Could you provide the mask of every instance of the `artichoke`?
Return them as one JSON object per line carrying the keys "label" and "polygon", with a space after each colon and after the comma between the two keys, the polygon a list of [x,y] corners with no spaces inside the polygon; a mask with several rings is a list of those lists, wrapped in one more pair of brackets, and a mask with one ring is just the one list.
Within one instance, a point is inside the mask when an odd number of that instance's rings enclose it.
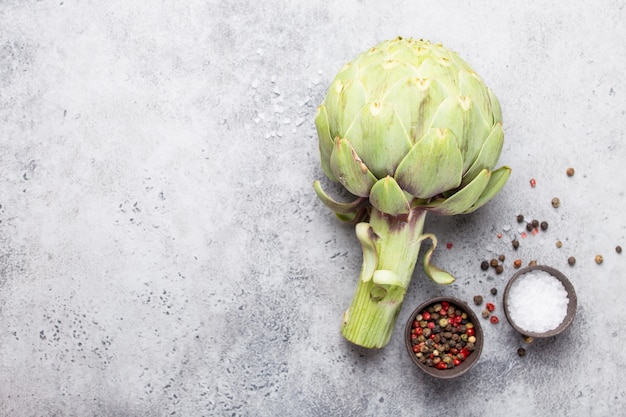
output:
{"label": "artichoke", "polygon": [[363,251],[363,262],[355,295],[343,318],[342,333],[350,342],[366,347],[383,347],[389,340],[415,267],[422,242],[428,239],[432,243],[422,262],[425,274],[436,282],[447,285],[455,280],[451,275],[429,263],[437,242],[435,235],[422,233],[427,212],[449,215],[473,212],[494,197],[504,186],[512,170],[505,166],[494,170],[503,146],[502,114],[498,99],[471,67],[456,54],[441,45],[422,40],[397,38],[379,44],[344,66],[332,82],[323,103],[319,106],[315,121],[318,135],[322,170],[329,179],[342,185],[354,197],[353,201],[339,202],[324,192],[319,181],[314,181],[314,189],[323,203],[333,210],[341,221],[356,223],[356,234]]}

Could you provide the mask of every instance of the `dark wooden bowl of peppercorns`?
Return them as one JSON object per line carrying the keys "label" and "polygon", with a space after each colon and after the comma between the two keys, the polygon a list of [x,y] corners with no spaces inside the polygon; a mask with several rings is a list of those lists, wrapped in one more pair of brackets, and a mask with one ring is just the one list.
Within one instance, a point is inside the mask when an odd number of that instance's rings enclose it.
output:
{"label": "dark wooden bowl of peppercorns", "polygon": [[472,368],[479,358],[483,347],[483,332],[477,317],[466,303],[454,297],[436,297],[425,302],[416,308],[409,317],[405,329],[405,342],[410,358],[419,369],[431,376],[444,379],[454,378],[464,374]]}

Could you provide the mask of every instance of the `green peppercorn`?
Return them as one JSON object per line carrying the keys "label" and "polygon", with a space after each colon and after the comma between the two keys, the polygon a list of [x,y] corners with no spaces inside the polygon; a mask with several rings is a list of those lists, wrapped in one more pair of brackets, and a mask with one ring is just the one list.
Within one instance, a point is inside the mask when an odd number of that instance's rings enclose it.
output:
{"label": "green peppercorn", "polygon": [[529,266],[536,266],[537,264],[537,260],[531,260],[528,265]]}
{"label": "green peppercorn", "polygon": [[571,256],[568,259],[568,263],[571,267],[572,266],[576,263],[576,261],[575,257]]}
{"label": "green peppercorn", "polygon": [[556,197],[552,199],[551,203],[554,208],[558,208],[560,205],[560,199]]}
{"label": "green peppercorn", "polygon": [[518,356],[522,357],[525,356],[526,352],[526,350],[525,349],[520,347],[517,351]]}
{"label": "green peppercorn", "polygon": [[517,222],[520,223],[524,222],[524,216],[522,214],[518,214],[520,215],[517,215]]}
{"label": "green peppercorn", "polygon": [[562,246],[562,242],[559,240],[556,241],[556,246],[557,248],[561,248]]}
{"label": "green peppercorn", "polygon": [[480,266],[482,270],[486,271],[487,269],[488,271],[489,265],[490,267],[489,262],[485,261],[482,261]]}
{"label": "green peppercorn", "polygon": [[529,344],[533,342],[534,340],[535,339],[531,336],[524,336],[523,339],[525,343]]}
{"label": "green peppercorn", "polygon": [[485,309],[483,309],[481,313],[482,317],[484,318],[488,318],[490,314],[489,310]]}
{"label": "green peppercorn", "polygon": [[443,327],[447,326],[448,322],[449,321],[445,318],[441,318],[439,321],[439,325],[442,327]]}
{"label": "green peppercorn", "polygon": [[548,223],[546,221],[542,221],[540,224],[540,226],[541,230],[546,231],[548,228]]}
{"label": "green peppercorn", "polygon": [[515,238],[512,242],[512,245],[513,249],[517,250],[519,247],[519,241],[516,239]]}

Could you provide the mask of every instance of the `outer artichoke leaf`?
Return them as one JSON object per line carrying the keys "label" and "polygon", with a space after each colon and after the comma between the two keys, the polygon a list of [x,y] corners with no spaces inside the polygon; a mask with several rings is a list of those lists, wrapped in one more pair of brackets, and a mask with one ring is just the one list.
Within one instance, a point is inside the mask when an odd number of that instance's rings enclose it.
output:
{"label": "outer artichoke leaf", "polygon": [[372,186],[369,199],[370,203],[377,209],[382,212],[395,216],[410,213],[410,205],[403,190],[400,187],[393,177],[388,176],[379,180]]}
{"label": "outer artichoke leaf", "polygon": [[382,102],[372,102],[362,108],[358,118],[352,124],[344,136],[349,139],[351,144],[373,174],[378,178],[382,178],[388,175],[393,175],[397,166],[410,149],[411,143],[408,135],[394,110],[394,106],[390,103]]}
{"label": "outer artichoke leaf", "polygon": [[438,199],[431,203],[424,206],[425,209],[432,211],[438,214],[447,215],[454,215],[462,213],[469,209],[479,199],[486,187],[491,176],[491,172],[484,168],[474,180],[453,195],[445,199]]}
{"label": "outer artichoke leaf", "polygon": [[424,240],[429,239],[431,240],[431,246],[426,252],[423,259],[423,267],[425,274],[435,282],[439,284],[449,284],[454,283],[455,279],[452,275],[445,271],[435,266],[430,263],[433,253],[436,248],[437,244],[437,237],[433,234],[423,234],[419,240],[420,243]]}
{"label": "outer artichoke leaf", "polygon": [[367,200],[363,197],[358,197],[353,201],[344,203],[338,202],[328,195],[322,188],[320,181],[316,180],[313,184],[314,189],[319,199],[328,207],[334,212],[338,215],[341,214],[346,214],[355,213]]}
{"label": "outer artichoke leaf", "polygon": [[323,104],[326,108],[328,116],[328,122],[331,138],[340,137],[344,137],[346,131],[367,101],[365,91],[362,84],[357,80],[345,79],[337,77],[331,85]]}
{"label": "outer artichoke leaf", "polygon": [[467,210],[463,213],[470,213],[476,210],[481,207],[493,198],[503,188],[507,181],[509,177],[512,169],[507,166],[503,166],[492,172],[489,182],[481,195],[477,201]]}
{"label": "outer artichoke leaf", "polygon": [[378,285],[392,285],[400,287],[406,289],[403,282],[399,279],[397,274],[390,270],[376,270],[373,274],[373,282]]}
{"label": "outer artichoke leaf", "polygon": [[377,180],[362,161],[348,140],[344,138],[336,138],[332,153],[330,159],[330,167],[336,179],[350,192],[355,195],[363,197],[369,196],[370,190]]}
{"label": "outer artichoke leaf", "polygon": [[440,58],[430,57],[424,60],[418,69],[419,76],[420,78],[433,79],[438,80],[446,89],[449,96],[457,96],[459,91],[458,69],[454,66],[450,65],[451,61],[447,58],[443,57]]}
{"label": "outer artichoke leaf", "polygon": [[465,97],[471,97],[474,105],[481,113],[487,125],[492,125],[494,124],[490,98],[486,87],[478,75],[474,72],[460,71],[459,77],[460,87],[460,96]]}
{"label": "outer artichoke leaf", "polygon": [[404,128],[408,132],[411,142],[413,144],[422,138],[428,129],[437,110],[440,104],[447,96],[445,89],[438,81],[429,79],[423,79],[412,77],[400,81],[393,86],[387,93],[383,99],[387,102],[394,103],[396,112]]}
{"label": "outer artichoke leaf", "polygon": [[401,187],[417,198],[429,198],[451,189],[457,188],[461,183],[463,167],[463,162],[461,154],[458,148],[456,139],[452,131],[448,129],[430,129],[422,139],[415,144],[399,165],[395,175],[396,180]]}
{"label": "outer artichoke leaf", "polygon": [[375,241],[378,238],[369,224],[370,223],[362,222],[357,224],[355,228],[357,237],[361,244],[363,255],[363,260],[360,277],[363,282],[367,282],[372,278],[378,262],[378,256]]}
{"label": "outer artichoke leaf", "polygon": [[336,182],[337,181],[330,167],[330,158],[333,148],[334,142],[330,134],[328,118],[328,114],[325,106],[323,104],[318,107],[315,122],[316,127],[319,139],[319,146],[321,165],[324,174],[331,180]]}
{"label": "outer artichoke leaf", "polygon": [[367,71],[360,71],[360,79],[368,94],[368,102],[382,102],[384,97],[389,89],[399,81],[407,78],[416,77],[417,74],[413,66],[401,61],[387,57],[389,59],[381,60],[368,66]]}
{"label": "outer artichoke leaf", "polygon": [[491,108],[493,113],[494,119],[494,123],[498,122],[502,123],[503,119],[501,109],[500,103],[498,99],[491,89],[487,88],[491,104]]}
{"label": "outer artichoke leaf", "polygon": [[504,141],[504,134],[501,122],[497,123],[493,128],[491,132],[485,141],[474,163],[464,175],[462,185],[469,183],[477,174],[484,169],[492,170],[496,165],[502,149]]}

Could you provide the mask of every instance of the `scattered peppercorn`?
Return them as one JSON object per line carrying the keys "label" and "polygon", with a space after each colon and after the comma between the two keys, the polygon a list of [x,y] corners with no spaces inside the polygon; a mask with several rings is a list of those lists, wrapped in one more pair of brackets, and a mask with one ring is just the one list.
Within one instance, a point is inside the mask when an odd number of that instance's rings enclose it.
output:
{"label": "scattered peppercorn", "polygon": [[598,264],[602,264],[603,260],[603,256],[601,255],[596,255],[595,258],[595,262]]}
{"label": "scattered peppercorn", "polygon": [[500,254],[502,255],[499,255],[498,260],[502,262],[506,260],[504,259],[506,259],[504,254]]}
{"label": "scattered peppercorn", "polygon": [[486,319],[487,318],[491,315],[490,314],[489,310],[485,309],[483,309],[481,313],[482,317]]}
{"label": "scattered peppercorn", "polygon": [[520,268],[522,263],[521,259],[516,259],[513,264],[514,267],[516,268]]}
{"label": "scattered peppercorn", "polygon": [[529,344],[533,342],[534,340],[535,339],[531,336],[524,336],[523,339],[525,343]]}
{"label": "scattered peppercorn", "polygon": [[480,295],[475,295],[473,298],[474,303],[477,305],[481,305],[483,301],[483,297]]}
{"label": "scattered peppercorn", "polygon": [[486,303],[485,308],[486,306],[486,308],[489,312],[493,312],[495,309],[495,305],[492,303]]}
{"label": "scattered peppercorn", "polygon": [[533,177],[530,181],[530,184],[533,189],[536,185],[536,181]]}
{"label": "scattered peppercorn", "polygon": [[496,274],[501,274],[503,271],[503,267],[502,265],[498,265],[495,269]]}
{"label": "scattered peppercorn", "polygon": [[526,350],[525,349],[520,347],[517,351],[518,356],[522,357],[525,356],[526,352]]}
{"label": "scattered peppercorn", "polygon": [[618,254],[621,254],[622,252],[622,247],[618,245],[615,249]]}
{"label": "scattered peppercorn", "polygon": [[495,287],[490,289],[490,293],[493,295],[497,295],[497,290]]}
{"label": "scattered peppercorn", "polygon": [[568,177],[572,177],[573,176],[575,172],[574,168],[570,167],[568,169],[567,167],[566,173]]}
{"label": "scattered peppercorn", "polygon": [[489,266],[489,262],[485,261],[482,261],[480,266],[483,271],[484,269],[484,271],[488,270]]}
{"label": "scattered peppercorn", "polygon": [[571,256],[568,259],[568,263],[571,267],[572,266],[576,263],[576,261],[575,257]]}
{"label": "scattered peppercorn", "polygon": [[556,241],[556,246],[557,248],[561,248],[562,246],[562,242],[559,240]]}
{"label": "scattered peppercorn", "polygon": [[533,227],[534,228],[540,227],[539,226],[539,221],[535,219],[533,219],[531,223]]}
{"label": "scattered peppercorn", "polygon": [[531,260],[528,265],[529,266],[536,266],[537,264],[537,260]]}
{"label": "scattered peppercorn", "polygon": [[495,259],[491,259],[490,264],[491,267],[496,268],[498,265],[498,260],[494,258]]}
{"label": "scattered peppercorn", "polygon": [[512,245],[513,249],[517,250],[519,247],[519,241],[516,239],[515,238],[512,242]]}
{"label": "scattered peppercorn", "polygon": [[499,319],[496,315],[492,315],[490,318],[490,322],[493,324],[495,324],[499,323]]}
{"label": "scattered peppercorn", "polygon": [[554,208],[558,208],[560,205],[560,199],[556,197],[552,199],[551,203]]}
{"label": "scattered peppercorn", "polygon": [[542,221],[540,224],[540,227],[542,231],[546,231],[548,228],[548,223],[546,221]]}
{"label": "scattered peppercorn", "polygon": [[526,226],[526,230],[530,232],[535,228],[533,226],[532,223],[527,223]]}
{"label": "scattered peppercorn", "polygon": [[520,223],[524,222],[524,216],[522,214],[518,214],[520,215],[517,215],[517,222]]}

